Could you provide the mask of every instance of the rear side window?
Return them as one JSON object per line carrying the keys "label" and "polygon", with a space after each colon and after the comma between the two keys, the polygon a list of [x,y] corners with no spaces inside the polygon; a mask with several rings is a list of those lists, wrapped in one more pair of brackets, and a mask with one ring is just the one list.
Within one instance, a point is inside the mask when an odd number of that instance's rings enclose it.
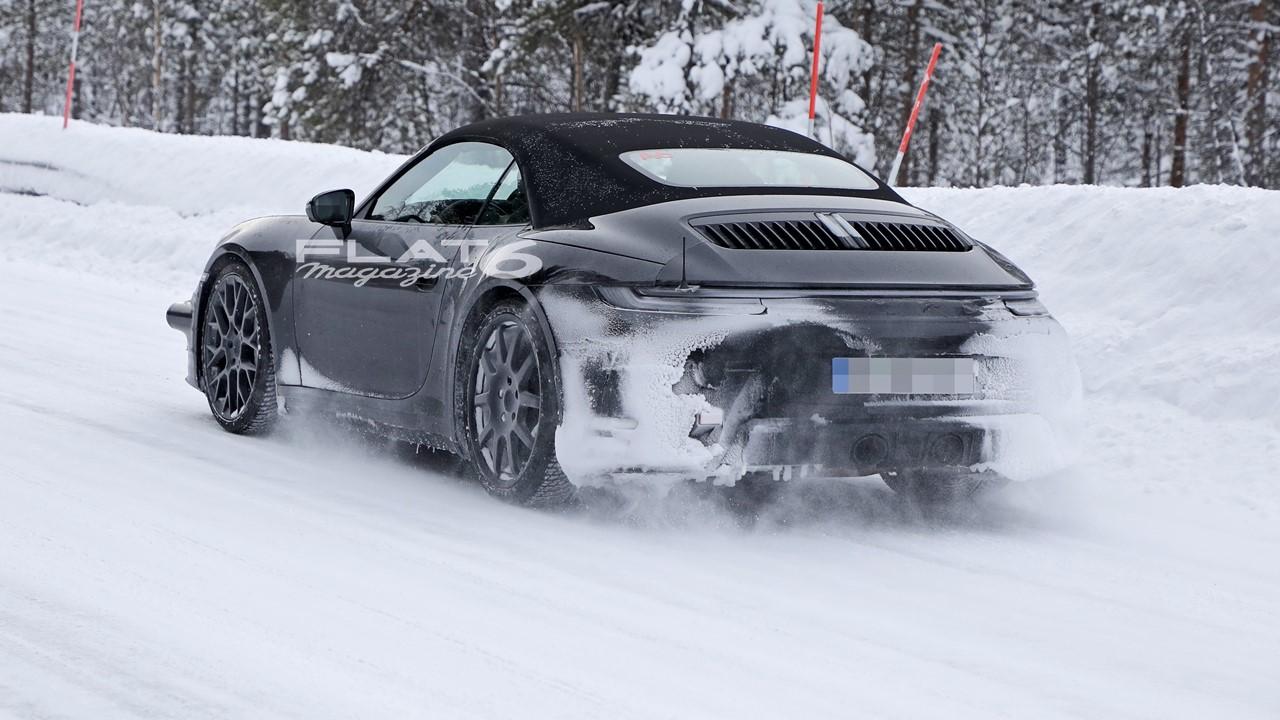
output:
{"label": "rear side window", "polygon": [[873,190],[879,187],[874,178],[854,165],[834,157],[789,151],[722,148],[677,148],[632,151],[620,154],[620,158],[637,171],[662,184],[678,187],[808,187],[856,190]]}
{"label": "rear side window", "polygon": [[511,155],[500,147],[486,143],[462,142],[443,147],[426,156],[402,175],[380,194],[369,213],[368,219],[394,222],[436,224],[471,224],[475,221],[489,195],[513,161]]}

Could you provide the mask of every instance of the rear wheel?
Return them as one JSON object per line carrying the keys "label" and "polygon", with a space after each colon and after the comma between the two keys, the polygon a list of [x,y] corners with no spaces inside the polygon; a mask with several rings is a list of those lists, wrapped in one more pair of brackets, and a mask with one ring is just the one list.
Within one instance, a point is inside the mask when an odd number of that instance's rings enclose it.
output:
{"label": "rear wheel", "polygon": [[554,506],[566,503],[574,494],[555,457],[554,435],[560,416],[558,379],[549,345],[525,304],[515,301],[503,301],[487,311],[466,337],[458,373],[462,417],[468,461],[480,482],[490,494],[523,505]]}
{"label": "rear wheel", "polygon": [[201,341],[201,380],[213,416],[225,430],[238,434],[258,434],[269,429],[276,416],[276,384],[265,307],[249,268],[240,262],[230,262],[214,275],[202,312]]}
{"label": "rear wheel", "polygon": [[953,504],[975,499],[1002,486],[1008,481],[993,472],[978,472],[956,468],[958,469],[900,470],[881,474],[884,482],[897,494],[920,504]]}

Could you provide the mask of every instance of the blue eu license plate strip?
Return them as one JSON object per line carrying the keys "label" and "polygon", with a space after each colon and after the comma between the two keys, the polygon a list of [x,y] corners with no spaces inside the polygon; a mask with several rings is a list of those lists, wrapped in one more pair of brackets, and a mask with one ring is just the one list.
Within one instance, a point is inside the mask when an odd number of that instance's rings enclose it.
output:
{"label": "blue eu license plate strip", "polygon": [[832,358],[832,391],[837,394],[947,395],[972,395],[975,390],[975,363],[972,357],[924,358]]}

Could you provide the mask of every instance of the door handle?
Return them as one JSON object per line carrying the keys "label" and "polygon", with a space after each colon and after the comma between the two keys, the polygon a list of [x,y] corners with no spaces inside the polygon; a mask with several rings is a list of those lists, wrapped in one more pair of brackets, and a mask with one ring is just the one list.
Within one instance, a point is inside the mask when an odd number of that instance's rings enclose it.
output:
{"label": "door handle", "polygon": [[394,264],[388,266],[406,274],[413,273],[415,277],[410,284],[406,285],[404,280],[398,279],[395,281],[403,288],[409,287],[421,292],[426,292],[435,288],[439,278],[439,273],[424,274],[420,267],[409,265]]}

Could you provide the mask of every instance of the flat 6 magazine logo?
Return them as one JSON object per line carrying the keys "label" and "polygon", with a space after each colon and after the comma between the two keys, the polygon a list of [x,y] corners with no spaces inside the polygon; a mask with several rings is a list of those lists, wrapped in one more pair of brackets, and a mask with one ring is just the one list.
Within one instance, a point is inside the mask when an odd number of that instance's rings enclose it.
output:
{"label": "flat 6 magazine logo", "polygon": [[[524,251],[534,246],[530,240],[516,240],[489,251],[490,242],[484,240],[446,239],[437,241],[443,252],[428,239],[415,240],[399,257],[362,253],[357,243],[348,240],[322,239],[298,239],[295,244],[295,255],[298,263],[296,273],[307,279],[348,280],[359,288],[375,280],[393,281],[406,288],[422,280],[467,279],[479,274],[490,277],[509,279],[526,278],[542,268],[541,259]],[[458,256],[456,263],[449,260],[455,249]],[[342,264],[331,264],[335,258],[341,258]]]}

